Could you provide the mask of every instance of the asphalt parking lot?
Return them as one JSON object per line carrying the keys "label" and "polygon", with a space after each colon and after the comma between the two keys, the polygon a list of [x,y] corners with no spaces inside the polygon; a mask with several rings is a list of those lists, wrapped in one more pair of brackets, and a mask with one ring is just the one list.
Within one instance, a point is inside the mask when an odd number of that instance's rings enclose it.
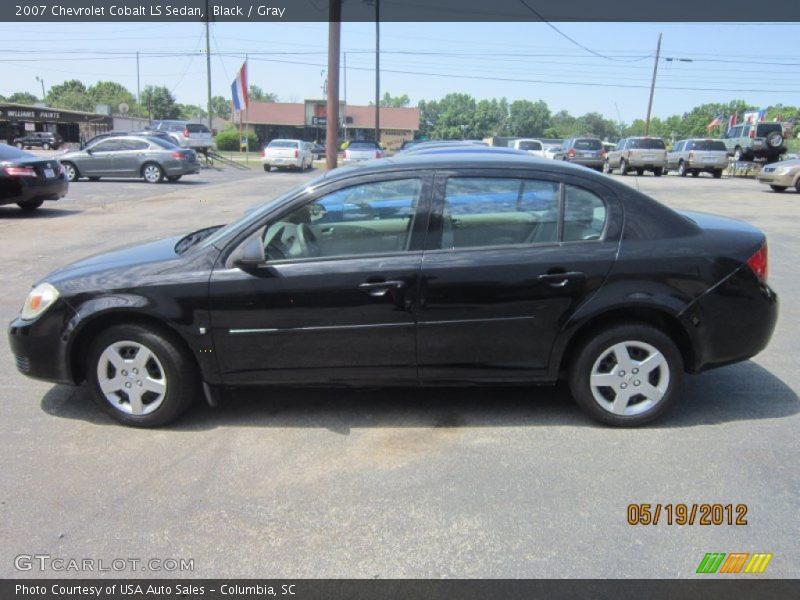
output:
{"label": "asphalt parking lot", "polygon": [[[770,348],[751,361],[686,378],[682,403],[658,424],[633,431],[598,426],[580,413],[564,388],[396,390],[261,390],[235,393],[221,408],[211,409],[200,402],[174,426],[158,430],[133,430],[117,425],[96,410],[86,390],[32,381],[17,373],[6,342],[0,344],[0,571],[0,578],[39,575],[14,569],[16,555],[43,553],[66,558],[194,559],[193,573],[122,572],[117,576],[414,577],[691,577],[706,552],[768,552],[774,555],[764,577],[799,577],[800,479],[796,465],[800,424],[800,372],[795,365],[800,349],[800,193],[776,194],[748,179],[624,177],[625,181],[675,208],[699,210],[745,219],[766,231],[770,246],[770,281],[782,299],[780,320]],[[49,271],[88,254],[231,220],[248,208],[316,175],[225,171],[204,172],[175,184],[150,185],[136,181],[77,182],[63,202],[48,203],[32,217],[13,207],[0,207],[3,261],[0,265],[0,316],[7,324],[17,312],[31,284]],[[629,503],[682,503],[747,504],[747,526],[629,526],[626,519]],[[49,576],[77,576],[81,573],[47,572]]]}

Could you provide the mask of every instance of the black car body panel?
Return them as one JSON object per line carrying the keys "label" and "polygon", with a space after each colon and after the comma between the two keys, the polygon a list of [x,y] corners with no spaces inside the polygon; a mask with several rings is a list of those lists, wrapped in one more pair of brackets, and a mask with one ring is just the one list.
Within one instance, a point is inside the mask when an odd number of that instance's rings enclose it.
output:
{"label": "black car body panel", "polygon": [[[688,371],[696,371],[750,357],[767,345],[777,318],[777,297],[745,263],[765,242],[763,233],[739,221],[696,214],[681,215],[624,185],[580,167],[526,156],[469,154],[405,156],[331,172],[249,214],[238,223],[204,234],[188,249],[174,238],[112,252],[73,264],[44,278],[62,292],[56,306],[34,321],[15,320],[8,331],[13,352],[26,374],[55,381],[76,382],[82,379],[82,354],[93,332],[114,321],[133,320],[168,329],[180,337],[196,359],[204,380],[213,384],[397,384],[554,382],[560,375],[577,340],[593,327],[610,319],[653,320],[678,338]],[[409,223],[407,249],[367,256],[288,258],[251,266],[237,266],[234,253],[257,231],[306,204],[355,185],[419,178],[420,190],[416,216]],[[602,232],[582,240],[503,245],[490,248],[443,248],[446,185],[451,177],[549,181],[562,195],[570,185],[602,198],[607,216]]]}
{"label": "black car body panel", "polygon": [[[57,200],[65,196],[68,190],[68,182],[59,162],[55,158],[44,159],[12,147],[3,145],[0,149],[0,205],[17,203],[22,204],[47,200]],[[36,176],[10,174],[5,168],[30,167]]]}

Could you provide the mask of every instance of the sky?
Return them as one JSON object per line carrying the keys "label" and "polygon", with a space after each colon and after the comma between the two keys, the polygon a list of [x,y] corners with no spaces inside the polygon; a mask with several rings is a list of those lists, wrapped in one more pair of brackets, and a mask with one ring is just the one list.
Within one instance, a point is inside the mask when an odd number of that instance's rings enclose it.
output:
{"label": "sky", "polygon": [[[658,34],[664,34],[652,115],[662,117],[683,113],[702,103],[741,99],[759,107],[775,104],[800,106],[800,48],[793,42],[800,38],[800,23],[556,23],[557,28],[586,48],[581,48],[544,23],[381,23],[381,89],[394,95],[407,94],[413,101],[438,99],[451,92],[465,92],[477,98],[544,100],[553,113],[564,109],[577,116],[592,111],[625,123],[645,117]],[[206,105],[205,33],[203,23],[107,23],[0,23],[0,96],[23,90],[41,97],[41,78],[46,88],[74,77],[89,85],[99,80],[115,80],[136,94],[136,51],[140,51],[140,85],[166,85],[180,103]],[[327,59],[327,23],[211,23],[212,94],[230,98],[230,85],[247,54],[250,82],[278,95],[280,101],[295,102],[322,97]],[[345,95],[343,70],[341,95],[350,104],[366,104],[374,98],[375,23],[342,23],[342,47],[347,63]]]}

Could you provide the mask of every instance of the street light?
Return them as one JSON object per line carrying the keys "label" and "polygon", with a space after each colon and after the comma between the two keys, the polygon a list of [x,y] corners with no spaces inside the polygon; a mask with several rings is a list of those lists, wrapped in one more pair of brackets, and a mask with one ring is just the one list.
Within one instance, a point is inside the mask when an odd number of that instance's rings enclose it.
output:
{"label": "street light", "polygon": [[43,78],[38,77],[40,76],[35,76],[36,82],[40,82],[42,90],[42,103],[43,101],[44,103],[46,94],[45,93],[45,86]]}

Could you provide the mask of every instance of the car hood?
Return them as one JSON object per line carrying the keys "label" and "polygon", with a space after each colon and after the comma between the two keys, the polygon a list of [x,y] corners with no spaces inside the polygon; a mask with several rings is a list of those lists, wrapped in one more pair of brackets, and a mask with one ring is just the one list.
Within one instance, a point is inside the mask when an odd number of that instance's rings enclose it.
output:
{"label": "car hood", "polygon": [[[177,236],[124,247],[89,257],[70,264],[47,275],[42,281],[46,281],[58,287],[69,287],[69,282],[77,280],[84,280],[93,278],[98,280],[98,288],[101,279],[106,280],[105,276],[111,271],[121,275],[126,272],[135,270],[139,276],[143,276],[147,273],[154,274],[170,267],[176,261],[182,258],[174,250],[176,243],[184,236]],[[85,289],[85,282],[81,287]]]}

